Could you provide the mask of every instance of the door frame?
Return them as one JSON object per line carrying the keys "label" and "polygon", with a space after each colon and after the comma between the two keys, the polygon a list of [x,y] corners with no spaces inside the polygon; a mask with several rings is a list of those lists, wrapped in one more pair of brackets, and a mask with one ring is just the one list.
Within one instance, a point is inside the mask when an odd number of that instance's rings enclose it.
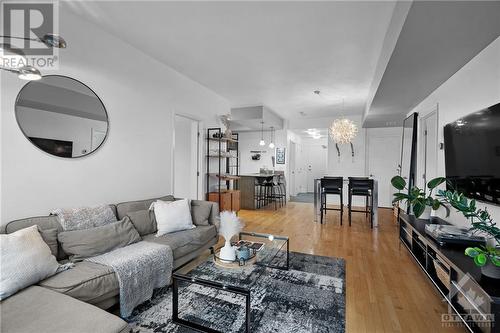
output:
{"label": "door frame", "polygon": [[173,112],[172,117],[172,137],[171,160],[171,182],[172,194],[176,193],[175,192],[175,158],[176,134],[175,121],[176,117],[180,117],[188,119],[196,123],[197,136],[196,145],[196,159],[197,157],[196,166],[197,177],[196,186],[196,199],[198,200],[204,196],[201,192],[203,188],[202,179],[200,170],[202,169],[202,164],[203,159],[201,155],[202,154],[201,143],[201,136],[200,132],[201,128],[201,120],[186,114],[178,113]]}
{"label": "door frame", "polygon": [[[422,186],[426,186],[427,179],[426,174],[427,176],[427,144],[426,135],[425,131],[427,130],[427,119],[436,114],[435,126],[436,124],[436,138],[435,142],[436,152],[436,158],[438,155],[439,129],[439,105],[435,104],[429,111],[425,113],[425,116],[420,116],[419,131],[419,138],[422,140],[419,140],[417,151],[418,160],[417,171],[420,176],[418,177],[419,181],[423,182]],[[436,167],[435,174],[437,174],[437,162]]]}

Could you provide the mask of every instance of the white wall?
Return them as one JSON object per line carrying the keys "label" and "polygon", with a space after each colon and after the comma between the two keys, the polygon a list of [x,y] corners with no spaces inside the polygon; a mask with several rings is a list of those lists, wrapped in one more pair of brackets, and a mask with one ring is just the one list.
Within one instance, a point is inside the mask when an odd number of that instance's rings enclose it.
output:
{"label": "white wall", "polygon": [[46,74],[60,74],[76,78],[91,87],[102,100],[107,109],[110,122],[110,131],[107,140],[99,150],[86,157],[72,160],[52,157],[35,148],[24,136],[18,127],[15,119],[14,106],[16,95],[25,83],[12,74],[1,72],[1,223],[4,224],[13,219],[46,214],[54,208],[109,203],[152,197],[172,193],[172,167],[173,113],[188,115],[201,120],[207,125],[214,124],[217,114],[229,114],[229,103],[215,93],[146,55],[95,26],[69,13],[62,8],[60,12],[60,29],[68,43],[68,48],[60,52],[60,69]]}
{"label": "white wall", "polygon": [[[275,148],[273,149],[269,148],[270,138],[271,132],[268,131],[264,133],[265,146],[260,146],[259,142],[261,138],[261,131],[243,132],[239,132],[240,169],[240,174],[258,173],[260,169],[266,167],[271,170],[273,169],[272,160],[271,158],[275,155],[276,148],[282,148],[287,147],[287,139],[286,130],[275,130]],[[275,170],[280,170],[285,171],[288,160],[288,151],[286,151],[285,164],[275,164]],[[250,151],[264,151],[261,154],[261,159],[256,161],[251,159],[251,156],[255,154]]]}
{"label": "white wall", "polygon": [[[438,134],[439,142],[443,142],[443,126],[461,117],[500,102],[500,38],[498,38],[487,47],[431,94],[408,114],[418,112],[421,117],[426,115],[438,106]],[[438,175],[445,176],[444,150],[438,150],[438,158],[437,163],[438,171]],[[453,213],[448,220],[453,223],[458,225],[469,226],[468,221],[459,214]],[[485,204],[495,221],[500,221],[500,206]],[[423,173],[421,170],[417,170],[417,174]],[[443,216],[442,211],[438,215]]]}

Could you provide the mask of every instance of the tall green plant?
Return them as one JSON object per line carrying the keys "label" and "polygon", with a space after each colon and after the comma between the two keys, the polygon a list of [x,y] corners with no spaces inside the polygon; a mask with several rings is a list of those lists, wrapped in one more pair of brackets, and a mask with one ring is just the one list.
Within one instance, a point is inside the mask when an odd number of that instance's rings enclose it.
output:
{"label": "tall green plant", "polygon": [[443,177],[434,178],[427,183],[428,194],[425,189],[421,189],[416,186],[414,186],[408,190],[406,181],[400,176],[395,176],[390,180],[393,187],[400,191],[406,190],[403,192],[394,193],[393,203],[403,201],[410,205],[414,214],[417,218],[421,216],[427,206],[431,206],[435,211],[441,207],[445,208],[447,212],[447,217],[449,214],[449,208],[441,202],[438,198],[433,198],[432,195],[434,189],[446,181],[447,180]]}

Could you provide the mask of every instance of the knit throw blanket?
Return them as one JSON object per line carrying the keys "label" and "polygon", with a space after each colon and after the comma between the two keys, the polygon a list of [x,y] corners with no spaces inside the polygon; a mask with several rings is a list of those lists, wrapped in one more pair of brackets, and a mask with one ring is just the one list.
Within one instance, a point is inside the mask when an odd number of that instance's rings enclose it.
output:
{"label": "knit throw blanket", "polygon": [[172,250],[169,246],[143,241],[142,241],[120,248],[95,257],[84,259],[88,261],[112,267],[116,274],[118,279],[120,291],[120,313],[121,317],[125,318],[129,317],[135,307],[140,304],[151,298],[155,288],[163,287],[170,283],[173,264]]}

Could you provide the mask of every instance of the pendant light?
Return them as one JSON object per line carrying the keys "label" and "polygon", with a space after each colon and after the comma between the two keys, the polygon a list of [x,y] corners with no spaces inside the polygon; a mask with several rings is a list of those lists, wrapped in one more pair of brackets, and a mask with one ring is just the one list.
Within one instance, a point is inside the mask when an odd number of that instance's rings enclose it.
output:
{"label": "pendant light", "polygon": [[[343,144],[347,144],[352,143],[352,140],[357,136],[358,129],[355,123],[351,120],[344,117],[334,120],[330,126],[329,131],[330,136],[336,143]],[[344,98],[342,101],[342,111],[344,112],[345,108],[344,103]]]}
{"label": "pendant light", "polygon": [[265,142],[263,137],[264,133],[264,123],[265,122],[261,121],[261,139],[259,143],[260,146],[265,146]]}
{"label": "pendant light", "polygon": [[274,149],[275,148],[274,139],[274,128],[275,127],[271,126],[271,137],[269,147],[270,149]]}

